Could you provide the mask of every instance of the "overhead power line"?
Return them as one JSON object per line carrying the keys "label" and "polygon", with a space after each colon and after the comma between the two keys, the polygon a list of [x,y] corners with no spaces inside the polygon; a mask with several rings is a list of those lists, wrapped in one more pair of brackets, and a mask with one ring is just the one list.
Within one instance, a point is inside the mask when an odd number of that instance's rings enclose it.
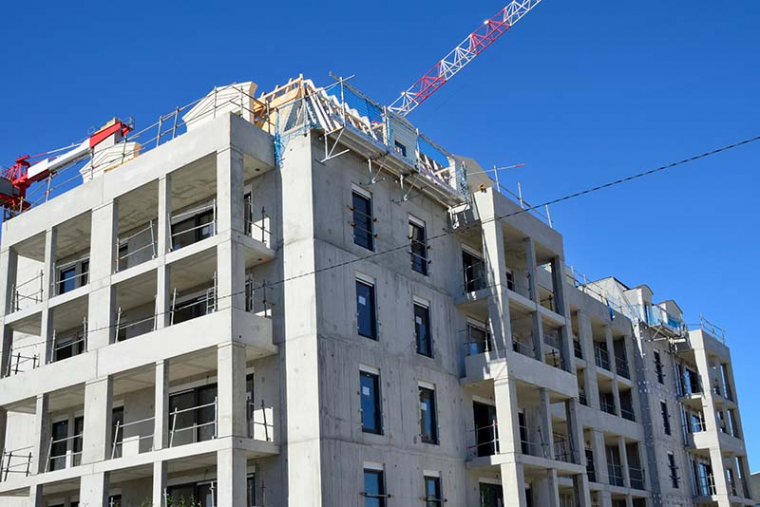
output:
{"label": "overhead power line", "polygon": [[[481,226],[482,224],[513,217],[547,206],[564,202],[652,175],[674,168],[704,159],[715,155],[760,141],[760,135],[736,142],[664,165],[582,190],[546,201],[540,204],[526,207],[510,213],[481,220],[476,223],[464,226],[455,230],[445,230],[438,234],[428,237],[427,241],[437,240],[462,231]],[[269,288],[305,277],[320,274],[325,272],[372,259],[412,247],[411,241],[390,248],[324,267],[263,284],[258,289]],[[15,350],[45,344],[46,340],[27,344],[12,348]],[[217,300],[246,294],[246,290],[229,294],[217,296]],[[88,328],[88,332],[98,331],[115,328],[115,324],[98,328]],[[169,312],[154,313],[153,318],[157,318]]]}

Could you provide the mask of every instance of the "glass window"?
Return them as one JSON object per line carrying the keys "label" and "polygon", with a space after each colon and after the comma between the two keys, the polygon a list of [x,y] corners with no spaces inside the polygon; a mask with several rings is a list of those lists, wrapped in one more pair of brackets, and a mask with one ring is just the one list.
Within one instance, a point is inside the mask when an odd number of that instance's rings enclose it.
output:
{"label": "glass window", "polygon": [[658,381],[660,384],[664,384],[664,378],[663,367],[660,354],[659,352],[655,351],[654,354],[655,369],[657,376]]}
{"label": "glass window", "polygon": [[384,478],[384,472],[379,470],[364,469],[364,496],[365,498],[364,507],[386,507],[386,500]]}
{"label": "glass window", "polygon": [[668,408],[666,402],[662,401],[661,404],[661,412],[663,424],[664,431],[666,435],[671,435],[671,431],[670,418]]}
{"label": "glass window", "polygon": [[112,419],[111,430],[110,443],[115,449],[112,450],[115,457],[122,457],[122,451],[123,431],[122,427],[124,423],[124,407],[119,407],[112,410]]}
{"label": "glass window", "polygon": [[504,507],[503,490],[501,485],[496,484],[480,483],[480,507]]}
{"label": "glass window", "polygon": [[380,398],[380,391],[379,376],[371,373],[362,371],[360,375],[361,403],[362,431],[379,434],[382,434],[382,416]]}
{"label": "glass window", "polygon": [[358,331],[359,335],[375,340],[377,340],[377,328],[375,302],[375,288],[373,285],[357,280],[356,285],[357,309],[357,317]]}
{"label": "glass window", "polygon": [[52,471],[66,468],[66,457],[68,446],[68,420],[57,422],[52,424],[52,441],[50,447],[50,457],[49,470]]}
{"label": "glass window", "polygon": [[411,264],[413,270],[424,275],[428,275],[428,249],[426,241],[426,230],[425,226],[415,222],[409,222],[409,232],[411,251]]}
{"label": "glass window", "polygon": [[255,474],[247,476],[247,503],[248,507],[254,507],[256,504]]}
{"label": "glass window", "polygon": [[374,245],[373,220],[372,214],[371,201],[368,197],[363,196],[356,192],[352,192],[352,199],[354,239],[354,243],[369,250],[374,250]]}
{"label": "glass window", "polygon": [[76,282],[76,266],[72,266],[59,271],[59,275],[58,294],[63,294],[73,290],[77,287]]}
{"label": "glass window", "polygon": [[433,354],[432,347],[432,340],[430,328],[430,321],[429,308],[420,304],[414,303],[414,319],[415,337],[417,353],[431,358]]}
{"label": "glass window", "polygon": [[678,467],[676,466],[675,458],[673,453],[668,453],[668,463],[670,471],[671,481],[673,488],[678,489],[679,487],[679,480],[677,472]]}
{"label": "glass window", "polygon": [[424,387],[419,387],[421,432],[421,438],[424,443],[438,444],[438,430],[435,391]]}
{"label": "glass window", "polygon": [[84,416],[75,417],[74,424],[74,438],[72,441],[73,466],[79,466],[81,462],[83,446]]}
{"label": "glass window", "polygon": [[439,507],[443,505],[443,501],[441,489],[441,481],[439,477],[426,476],[424,479],[425,485],[425,503],[426,507]]}
{"label": "glass window", "polygon": [[485,287],[485,282],[483,260],[465,251],[462,254],[464,278],[464,284],[465,292],[471,292],[479,290]]}

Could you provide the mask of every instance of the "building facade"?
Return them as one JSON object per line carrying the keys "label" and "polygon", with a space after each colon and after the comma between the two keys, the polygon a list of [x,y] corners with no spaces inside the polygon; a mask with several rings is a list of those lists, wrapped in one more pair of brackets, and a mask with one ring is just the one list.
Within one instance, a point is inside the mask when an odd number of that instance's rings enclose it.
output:
{"label": "building facade", "polygon": [[568,506],[753,505],[729,349],[708,329],[687,331],[675,302],[654,305],[648,288],[630,289],[613,279],[581,284],[566,267],[562,236],[545,222],[499,192],[473,160],[450,155],[411,126],[344,84],[323,90],[300,78],[255,99],[253,83],[217,89],[176,117],[170,141],[158,134],[154,146],[114,144],[122,159],[83,168],[84,183],[5,222],[0,260],[2,355],[0,387],[1,506],[167,506],[192,501],[203,506]]}

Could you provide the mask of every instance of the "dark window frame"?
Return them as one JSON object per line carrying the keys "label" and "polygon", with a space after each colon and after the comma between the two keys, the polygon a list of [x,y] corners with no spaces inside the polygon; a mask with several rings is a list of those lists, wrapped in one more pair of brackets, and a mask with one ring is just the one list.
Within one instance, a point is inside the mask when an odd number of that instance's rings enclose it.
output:
{"label": "dark window frame", "polygon": [[661,401],[660,403],[661,413],[663,425],[663,429],[666,435],[672,435],[672,428],[670,420],[669,408],[666,401]]}
{"label": "dark window frame", "polygon": [[428,305],[418,302],[414,302],[413,307],[415,344],[417,354],[433,359],[433,339],[431,329],[431,323],[430,310]]}
{"label": "dark window frame", "polygon": [[[376,287],[374,283],[358,278],[355,280],[356,294],[357,333],[361,336],[376,341],[379,339],[378,327]],[[370,321],[366,324],[361,324],[365,317]],[[359,290],[367,288],[367,293],[362,294]],[[360,298],[364,298],[364,303],[362,303]]]}
{"label": "dark window frame", "polygon": [[[386,500],[388,496],[386,492],[385,475],[385,471],[372,468],[364,468],[363,472],[364,482],[364,490],[361,495],[364,497],[364,503],[365,507],[386,507]],[[377,491],[368,491],[368,476],[376,479]]]}
{"label": "dark window frame", "polygon": [[[362,431],[365,433],[370,433],[379,435],[383,435],[383,425],[382,402],[380,376],[381,375],[364,370],[360,370],[360,392],[361,418]],[[370,422],[365,417],[366,412],[365,407],[365,398],[369,398],[366,402],[371,404],[372,409],[374,416]],[[370,395],[365,394],[365,388],[370,389]],[[372,427],[364,423],[371,422]]]}
{"label": "dark window frame", "polygon": [[423,480],[424,484],[424,493],[425,491],[424,501],[426,507],[442,507],[444,504],[442,489],[442,484],[440,476],[425,475]]}
{"label": "dark window frame", "polygon": [[353,189],[352,194],[352,216],[353,238],[354,244],[371,251],[375,249],[375,241],[374,225],[375,219],[373,214],[372,197],[363,194]]}
{"label": "dark window frame", "polygon": [[412,270],[425,276],[429,275],[429,265],[428,250],[426,228],[425,224],[417,220],[409,219],[409,226],[410,253]]}
{"label": "dark window frame", "polygon": [[437,404],[436,395],[436,390],[419,385],[418,389],[420,408],[420,436],[423,443],[434,445],[439,445],[440,439],[438,424]]}

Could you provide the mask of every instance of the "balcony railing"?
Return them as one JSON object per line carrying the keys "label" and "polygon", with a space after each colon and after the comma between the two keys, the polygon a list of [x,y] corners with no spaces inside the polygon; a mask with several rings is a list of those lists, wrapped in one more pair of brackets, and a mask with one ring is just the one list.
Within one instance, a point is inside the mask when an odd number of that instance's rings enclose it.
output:
{"label": "balcony railing", "polygon": [[635,414],[635,413],[632,406],[627,406],[621,405],[621,410],[620,408],[621,416],[622,417],[630,421],[636,421]]}
{"label": "balcony railing", "polygon": [[53,332],[52,351],[50,359],[52,363],[75,356],[84,353],[87,349],[87,321],[85,317],[81,328],[68,331],[60,334],[55,331]]}
{"label": "balcony railing", "polygon": [[571,463],[577,463],[574,447],[571,440],[563,434],[555,433],[553,438],[554,456],[555,460]]}
{"label": "balcony railing", "polygon": [[609,400],[604,396],[600,396],[600,406],[601,410],[609,414],[616,415],[616,409],[615,405],[614,400]]}
{"label": "balcony railing", "polygon": [[698,476],[696,486],[697,492],[697,496],[711,496],[716,494],[716,487],[714,477],[712,474],[705,476]]}
{"label": "balcony railing", "polygon": [[574,348],[574,353],[575,357],[579,359],[584,359],[582,347],[580,340],[576,339],[573,340]]}
{"label": "balcony railing", "polygon": [[36,368],[40,365],[40,357],[36,354],[30,355],[26,355],[11,350],[9,354],[9,359],[3,376],[6,377],[30,371]]}
{"label": "balcony railing", "polygon": [[[216,438],[218,433],[218,399],[216,396],[212,402],[183,409],[176,409],[170,412],[169,447],[173,447],[179,445],[209,440]],[[213,409],[213,415],[211,419],[203,422],[198,422],[201,418],[199,412],[205,409]],[[178,438],[187,434],[184,432],[192,432],[189,441],[182,442],[178,443]],[[185,414],[192,418],[193,423],[185,425],[180,417],[184,418]]]}
{"label": "balcony railing", "polygon": [[150,220],[146,226],[125,237],[118,237],[116,240],[116,246],[117,256],[115,260],[115,272],[119,272],[135,266],[154,258],[157,256],[157,237],[156,226],[153,220]]}
{"label": "balcony railing", "polygon": [[171,249],[174,251],[206,239],[215,235],[217,230],[216,201],[215,199],[209,203],[204,204],[188,211],[184,211],[175,216],[171,217]]}
{"label": "balcony railing", "polygon": [[472,459],[476,457],[492,456],[499,452],[499,444],[497,424],[495,421],[493,423],[485,426],[477,427],[469,432],[474,433],[475,444],[468,447],[468,458]]}
{"label": "balcony railing", "polygon": [[587,395],[585,389],[579,389],[579,401],[582,405],[587,406],[588,406],[588,402]]}
{"label": "balcony railing", "polygon": [[622,466],[618,464],[612,463],[608,463],[608,477],[610,485],[624,487],[625,485]]}
{"label": "balcony railing", "polygon": [[533,343],[533,339],[531,335],[525,336],[513,335],[513,350],[518,353],[525,356],[535,359],[535,352]]}
{"label": "balcony railing", "polygon": [[630,373],[627,358],[625,357],[616,357],[616,373],[621,376],[625,378],[630,380]]}
{"label": "balcony railing", "polygon": [[33,446],[29,446],[8,451],[4,449],[0,457],[0,482],[6,482],[11,474],[18,475],[29,476],[32,472],[31,468],[32,464],[32,452]]}
{"label": "balcony railing", "polygon": [[[48,445],[45,472],[59,470],[80,465],[81,460],[82,450],[81,451],[83,434],[79,434],[58,439],[51,437]],[[57,444],[63,444],[64,449],[59,452]]]}
{"label": "balcony railing", "polygon": [[594,346],[595,362],[596,366],[610,371],[610,366],[609,355],[608,350],[595,341]]}
{"label": "balcony railing", "polygon": [[560,334],[558,330],[554,329],[549,331],[544,331],[544,342],[551,347],[556,349],[561,350],[561,338]]}
{"label": "balcony railing", "polygon": [[631,488],[641,490],[645,490],[645,474],[643,468],[633,467],[629,466],[629,476]]}
{"label": "balcony railing", "polygon": [[[155,424],[155,417],[152,417],[126,423],[118,421],[114,428],[112,437],[111,460],[125,456],[125,447],[132,448],[137,452],[127,454],[138,454],[142,452],[148,452],[153,450],[153,443]],[[148,440],[152,441],[150,447],[143,450],[141,448],[142,442]],[[127,437],[126,433],[131,433]]]}
{"label": "balcony railing", "polygon": [[44,275],[42,269],[37,275],[32,278],[18,284],[13,284],[11,291],[13,298],[11,312],[17,311],[28,305],[31,306],[42,302],[44,294]]}

